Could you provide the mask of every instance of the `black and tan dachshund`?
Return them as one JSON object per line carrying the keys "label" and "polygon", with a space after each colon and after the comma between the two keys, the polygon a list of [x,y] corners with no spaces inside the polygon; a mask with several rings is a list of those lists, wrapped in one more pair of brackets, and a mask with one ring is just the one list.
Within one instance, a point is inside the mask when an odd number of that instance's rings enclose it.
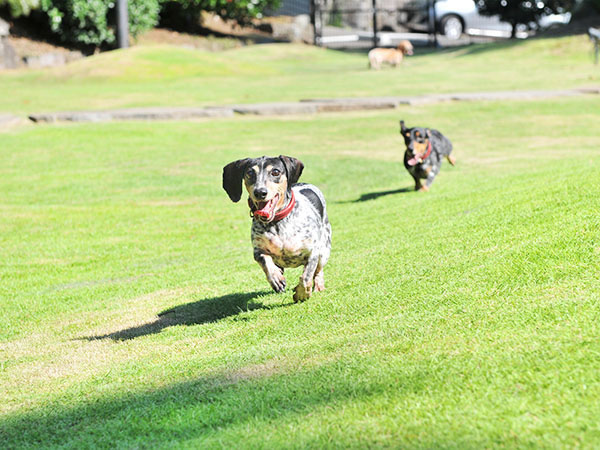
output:
{"label": "black and tan dachshund", "polygon": [[[400,132],[403,136],[406,147],[404,155],[404,165],[415,181],[415,190],[428,191],[435,178],[440,171],[443,158],[445,157],[451,165],[455,165],[455,159],[451,154],[453,147],[449,139],[437,130],[433,129],[416,127],[411,128],[407,128],[403,120],[400,120]],[[420,181],[424,179],[424,184]]]}

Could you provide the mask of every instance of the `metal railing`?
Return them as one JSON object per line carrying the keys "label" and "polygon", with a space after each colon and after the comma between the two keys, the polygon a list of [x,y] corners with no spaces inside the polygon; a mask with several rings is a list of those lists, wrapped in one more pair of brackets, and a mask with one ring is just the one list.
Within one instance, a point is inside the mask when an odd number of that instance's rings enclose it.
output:
{"label": "metal railing", "polygon": [[[413,31],[418,31],[417,36],[422,38],[425,34],[430,43],[437,45],[434,0],[428,0],[420,2],[396,2],[397,7],[381,6],[378,0],[363,1],[359,6],[346,6],[348,2],[321,0],[311,0],[311,19],[314,29],[314,45],[326,45],[334,43],[347,43],[363,41],[369,41],[372,47],[383,45],[391,45],[394,40],[406,39]],[[355,1],[351,4],[361,3]]]}

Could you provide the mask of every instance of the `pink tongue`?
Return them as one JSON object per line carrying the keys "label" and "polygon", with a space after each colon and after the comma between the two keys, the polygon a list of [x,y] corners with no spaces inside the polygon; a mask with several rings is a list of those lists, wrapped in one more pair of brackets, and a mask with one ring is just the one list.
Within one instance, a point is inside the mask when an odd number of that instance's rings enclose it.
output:
{"label": "pink tongue", "polygon": [[407,161],[407,163],[411,166],[416,166],[414,165],[418,164],[418,161],[416,157],[414,157]]}
{"label": "pink tongue", "polygon": [[274,210],[276,202],[275,201],[276,197],[266,202],[264,202],[264,205],[255,211],[254,214],[256,216],[261,216],[267,218],[269,218],[272,214]]}

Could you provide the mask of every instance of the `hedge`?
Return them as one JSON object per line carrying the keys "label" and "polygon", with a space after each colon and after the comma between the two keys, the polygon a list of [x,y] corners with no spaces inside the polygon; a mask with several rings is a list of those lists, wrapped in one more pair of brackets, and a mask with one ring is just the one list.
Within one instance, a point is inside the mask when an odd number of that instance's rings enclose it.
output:
{"label": "hedge", "polygon": [[[91,47],[114,46],[116,39],[115,27],[116,21],[115,12],[116,0],[0,0],[0,7],[7,6],[12,16],[29,15],[31,11],[36,11],[35,16],[45,24],[51,32],[55,34],[65,43]],[[265,8],[276,8],[280,0],[128,0],[130,33],[135,36],[141,32],[156,26],[162,18],[162,22],[176,29],[181,29],[199,25],[202,11],[214,12],[225,19],[232,19],[244,24],[255,17],[260,17]]]}

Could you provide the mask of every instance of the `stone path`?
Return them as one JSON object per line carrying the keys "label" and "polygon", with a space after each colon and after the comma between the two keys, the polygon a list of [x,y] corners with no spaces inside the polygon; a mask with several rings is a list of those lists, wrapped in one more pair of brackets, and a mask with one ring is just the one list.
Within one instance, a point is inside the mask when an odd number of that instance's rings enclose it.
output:
{"label": "stone path", "polygon": [[6,126],[17,123],[18,122],[22,120],[19,117],[11,115],[5,114],[0,114],[0,128],[4,126]]}
{"label": "stone path", "polygon": [[[134,120],[177,120],[199,118],[232,117],[237,114],[242,115],[276,116],[285,115],[314,114],[325,112],[338,112],[364,110],[394,109],[402,105],[418,105],[452,101],[489,101],[549,99],[554,98],[600,94],[600,87],[557,90],[502,91],[494,92],[462,93],[399,97],[378,97],[319,99],[307,99],[296,102],[281,102],[231,105],[211,107],[162,107],[70,112],[59,112],[29,115],[30,120],[37,123],[70,122],[96,122]],[[0,116],[0,126],[3,119],[12,116]]]}

